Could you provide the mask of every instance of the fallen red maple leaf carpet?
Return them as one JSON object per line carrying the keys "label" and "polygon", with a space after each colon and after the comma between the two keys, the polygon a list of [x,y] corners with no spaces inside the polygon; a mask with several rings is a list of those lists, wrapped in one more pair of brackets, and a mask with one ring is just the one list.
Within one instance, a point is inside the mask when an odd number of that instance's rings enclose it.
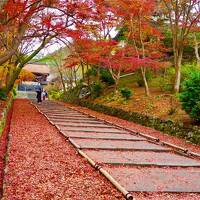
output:
{"label": "fallen red maple leaf carpet", "polygon": [[12,108],[11,108],[7,115],[6,123],[3,131],[1,135],[0,136],[0,198],[2,197],[3,187],[3,178],[4,174],[5,160],[6,153],[7,141],[8,132],[9,132],[10,121],[12,113]]}
{"label": "fallen red maple leaf carpet", "polygon": [[7,165],[7,172],[5,176],[5,186],[3,196],[3,200],[87,200],[107,200],[124,199],[120,193],[101,175],[90,166],[83,158],[78,155],[74,149],[64,137],[32,106],[28,100],[16,100],[14,104],[12,121],[10,129],[11,135],[8,152],[9,154],[9,159]]}

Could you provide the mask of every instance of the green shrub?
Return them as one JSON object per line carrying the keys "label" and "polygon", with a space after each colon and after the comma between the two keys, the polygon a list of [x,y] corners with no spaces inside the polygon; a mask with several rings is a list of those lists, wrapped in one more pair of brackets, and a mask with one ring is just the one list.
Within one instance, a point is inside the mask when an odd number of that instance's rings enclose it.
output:
{"label": "green shrub", "polygon": [[190,78],[190,76],[193,72],[198,70],[197,65],[189,63],[188,65],[188,63],[181,66],[181,84],[186,80]]}
{"label": "green shrub", "polygon": [[2,88],[1,90],[0,88],[0,100],[5,100],[7,98],[6,93],[6,89]]}
{"label": "green shrub", "polygon": [[183,86],[183,91],[181,92],[179,97],[183,108],[195,121],[200,122],[200,71],[193,71],[195,72],[191,73],[190,78],[184,81]]}
{"label": "green shrub", "polygon": [[155,78],[154,79],[151,84],[151,86],[158,88],[163,92],[170,91],[174,90],[173,89],[173,82],[171,81],[171,77],[168,77],[170,76],[163,78],[165,77],[160,76]]}
{"label": "green shrub", "polygon": [[16,97],[17,93],[16,88],[13,88],[12,91],[13,97]]}
{"label": "green shrub", "polygon": [[166,69],[162,69],[158,70],[154,78],[151,80],[150,85],[152,87],[159,88],[162,92],[166,92],[174,90],[173,89],[174,79],[175,75],[175,71],[174,67],[169,67]]}
{"label": "green shrub", "polygon": [[60,91],[54,88],[52,88],[52,89],[48,91],[49,97],[51,99],[59,100],[62,93],[62,91]]}
{"label": "green shrub", "polygon": [[102,94],[102,91],[103,87],[101,82],[97,81],[96,82],[92,82],[94,83],[90,86],[91,88],[91,94],[93,99],[97,98],[98,97]]}
{"label": "green shrub", "polygon": [[96,76],[97,75],[97,71],[95,67],[91,67],[91,68],[87,70],[86,75],[89,76]]}
{"label": "green shrub", "polygon": [[[145,85],[143,79],[142,74],[141,76],[141,71],[139,70],[138,69],[135,73],[136,78],[136,82],[139,87],[143,87]],[[146,80],[149,81],[151,80],[153,75],[151,70],[149,68],[146,72]]]}
{"label": "green shrub", "polygon": [[129,99],[132,95],[132,90],[128,88],[120,88],[120,92],[122,96],[126,99]]}
{"label": "green shrub", "polygon": [[100,79],[104,82],[109,85],[111,85],[115,84],[115,81],[110,73],[107,69],[101,69],[100,72]]}
{"label": "green shrub", "polygon": [[64,92],[61,96],[61,99],[65,101],[72,102],[78,101],[76,100],[79,98],[79,94],[82,86],[82,84],[79,85],[71,89],[69,89],[66,93],[65,95]]}
{"label": "green shrub", "polygon": [[124,104],[124,102],[125,104],[124,99],[121,94],[118,90],[111,92],[109,95],[104,98],[105,100],[105,102],[113,102],[114,101],[118,103]]}

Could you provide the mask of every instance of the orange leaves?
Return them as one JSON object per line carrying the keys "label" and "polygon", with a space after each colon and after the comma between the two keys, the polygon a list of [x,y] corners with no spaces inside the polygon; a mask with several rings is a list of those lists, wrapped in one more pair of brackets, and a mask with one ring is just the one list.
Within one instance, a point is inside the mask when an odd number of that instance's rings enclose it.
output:
{"label": "orange leaves", "polygon": [[133,0],[135,1],[129,0],[114,0],[110,2],[110,5],[115,8],[115,11],[122,16],[123,16],[129,19],[134,16],[143,15],[148,15],[154,11],[155,7],[155,1],[153,0]]}
{"label": "orange leaves", "polygon": [[68,56],[65,60],[65,67],[68,68],[72,68],[80,64],[81,62],[81,60],[79,56],[75,54],[73,55]]}
{"label": "orange leaves", "polygon": [[18,82],[26,81],[30,81],[34,80],[35,77],[34,74],[33,74],[30,72],[24,69],[22,69],[22,70],[17,81]]}

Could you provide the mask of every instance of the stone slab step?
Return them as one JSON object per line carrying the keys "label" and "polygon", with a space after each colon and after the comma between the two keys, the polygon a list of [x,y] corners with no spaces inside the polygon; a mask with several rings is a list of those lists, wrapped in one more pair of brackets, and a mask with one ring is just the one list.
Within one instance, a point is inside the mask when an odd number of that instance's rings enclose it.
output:
{"label": "stone slab step", "polygon": [[137,136],[136,136],[129,134],[121,134],[105,133],[96,133],[88,132],[90,133],[76,132],[72,132],[62,131],[62,133],[64,133],[67,137],[76,138],[95,139],[101,139],[110,140],[108,139],[115,140],[127,140],[140,141],[144,141],[147,139]]}
{"label": "stone slab step", "polygon": [[137,152],[131,151],[125,151],[127,152],[121,151],[114,151],[102,150],[98,151],[92,150],[85,150],[85,151],[89,157],[90,157],[99,163],[113,164],[116,165],[132,165],[153,166],[157,166],[186,167],[200,167],[200,161],[196,160],[183,156],[170,152],[143,152],[135,151]]}
{"label": "stone slab step", "polygon": [[108,140],[104,140],[92,139],[94,140],[88,139],[83,139],[73,138],[73,142],[74,142],[80,146],[80,148],[85,149],[101,149],[120,150],[132,150],[151,151],[169,151],[170,149],[145,141],[120,141]]}
{"label": "stone slab step", "polygon": [[200,169],[194,168],[184,169],[186,168],[179,168],[173,169],[169,168],[139,167],[110,167],[108,166],[104,168],[124,187],[130,192],[189,192],[200,193]]}

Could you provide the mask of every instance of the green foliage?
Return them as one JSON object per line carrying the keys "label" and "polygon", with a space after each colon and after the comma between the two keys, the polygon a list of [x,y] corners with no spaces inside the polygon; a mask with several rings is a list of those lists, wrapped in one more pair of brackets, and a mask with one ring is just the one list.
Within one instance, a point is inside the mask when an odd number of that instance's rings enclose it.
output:
{"label": "green foliage", "polygon": [[95,83],[94,81],[90,87],[91,87],[91,94],[93,99],[94,99],[100,96],[102,93],[103,86],[101,82],[97,81]]}
{"label": "green foliage", "polygon": [[48,91],[49,97],[50,99],[59,100],[61,99],[61,96],[63,92],[59,90],[56,89],[56,88],[52,88]]}
{"label": "green foliage", "polygon": [[198,68],[196,64],[188,63],[181,66],[181,84],[186,80],[190,78],[190,76],[194,71],[198,71]]}
{"label": "green foliage", "polygon": [[96,76],[97,75],[97,71],[95,67],[91,67],[91,68],[87,70],[86,75],[89,76]]}
{"label": "green foliage", "polygon": [[108,96],[104,98],[106,102],[114,102],[112,101],[119,103],[123,103],[121,104],[125,103],[124,100],[124,99],[121,94],[117,89],[116,91],[115,91],[111,93],[110,92],[110,96],[109,94]]}
{"label": "green foliage", "polygon": [[159,72],[159,76],[155,77],[151,82],[151,86],[156,88],[160,88],[161,91],[164,92],[172,91],[173,89],[174,78],[175,76],[175,71],[174,67],[170,67],[166,69],[165,68],[165,72],[164,69],[161,69]]}
{"label": "green foliage", "polygon": [[127,39],[126,34],[127,30],[128,32],[128,27],[126,26],[122,26],[124,27],[117,28],[118,32],[118,33],[115,37],[114,39],[117,41],[127,40],[125,39]]}
{"label": "green foliage", "polygon": [[165,77],[161,76],[154,78],[153,83],[151,83],[151,86],[158,88],[161,88],[159,89],[163,92],[172,91],[173,89],[173,85],[172,78],[169,76]]}
{"label": "green foliage", "polygon": [[[143,76],[142,78],[141,71],[139,70],[137,70],[135,74],[136,78],[136,82],[139,87],[143,87],[144,85]],[[147,81],[150,81],[152,79],[153,75],[151,70],[149,68],[146,72],[146,77]]]}
{"label": "green foliage", "polygon": [[16,97],[17,93],[16,87],[15,89],[14,87],[12,91],[13,97]]}
{"label": "green foliage", "polygon": [[133,74],[125,77],[121,77],[119,80],[119,85],[118,83],[119,88],[127,87],[132,88],[134,84],[135,85],[136,85],[135,82],[136,78],[135,74]]}
{"label": "green foliage", "polygon": [[[163,41],[165,46],[169,48],[171,48],[173,40],[171,31],[170,30],[168,27],[163,28],[166,30],[162,33],[164,33],[164,37]],[[173,51],[173,49],[170,50]]]}
{"label": "green foliage", "polygon": [[184,81],[183,86],[183,90],[179,96],[183,108],[195,121],[200,122],[200,71],[193,71],[195,72],[191,73],[190,78]]}
{"label": "green foliage", "polygon": [[115,81],[110,73],[107,69],[101,69],[100,72],[100,78],[102,81],[103,82],[109,85],[111,85],[115,84]]}
{"label": "green foliage", "polygon": [[129,88],[120,88],[120,92],[123,97],[127,100],[132,96],[132,90]]}
{"label": "green foliage", "polygon": [[78,86],[68,90],[66,94],[64,94],[60,97],[62,97],[62,100],[70,102],[76,102],[78,100],[80,91],[82,86],[83,85],[78,85]]}
{"label": "green foliage", "polygon": [[7,89],[4,88],[0,89],[0,100],[6,100],[7,96],[6,95],[6,90]]}

